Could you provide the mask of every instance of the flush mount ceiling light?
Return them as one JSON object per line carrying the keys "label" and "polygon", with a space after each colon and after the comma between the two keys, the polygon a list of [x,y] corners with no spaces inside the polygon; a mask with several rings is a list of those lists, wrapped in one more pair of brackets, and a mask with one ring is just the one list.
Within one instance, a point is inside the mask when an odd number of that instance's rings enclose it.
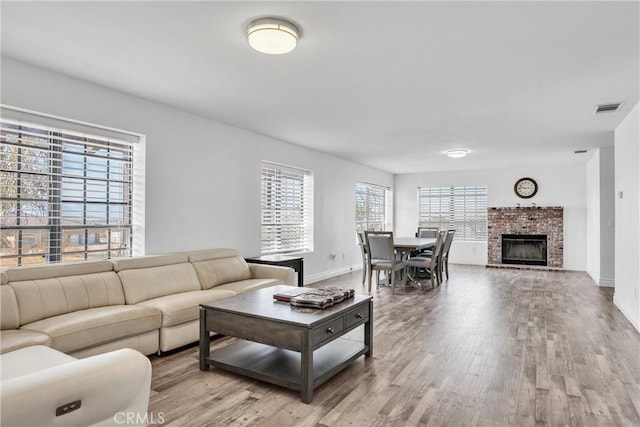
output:
{"label": "flush mount ceiling light", "polygon": [[268,54],[284,54],[290,52],[296,47],[299,36],[299,30],[297,26],[290,22],[283,19],[267,17],[257,19],[249,23],[247,27],[247,38],[250,46],[257,51]]}
{"label": "flush mount ceiling light", "polygon": [[468,153],[469,151],[465,149],[453,149],[446,151],[447,156],[451,157],[452,158],[460,158],[465,157]]}

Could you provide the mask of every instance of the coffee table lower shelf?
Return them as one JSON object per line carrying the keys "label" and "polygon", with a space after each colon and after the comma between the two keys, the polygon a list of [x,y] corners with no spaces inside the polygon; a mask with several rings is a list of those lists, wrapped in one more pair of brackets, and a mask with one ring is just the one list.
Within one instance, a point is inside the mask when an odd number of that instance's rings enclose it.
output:
{"label": "coffee table lower shelf", "polygon": [[[213,352],[206,360],[208,364],[219,368],[298,391],[302,390],[301,379],[301,353],[249,341],[241,340]],[[368,351],[368,347],[361,342],[344,338],[339,338],[315,350],[313,354],[313,389],[320,385]]]}

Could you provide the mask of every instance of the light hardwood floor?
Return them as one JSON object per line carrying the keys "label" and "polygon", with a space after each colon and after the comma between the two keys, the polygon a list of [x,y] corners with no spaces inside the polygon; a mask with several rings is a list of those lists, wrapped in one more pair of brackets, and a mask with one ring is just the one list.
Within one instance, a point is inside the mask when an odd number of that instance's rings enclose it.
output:
{"label": "light hardwood floor", "polygon": [[[156,417],[162,412],[165,425],[182,426],[367,426],[505,426],[562,425],[585,426],[597,425],[640,426],[640,335],[612,304],[613,289],[597,288],[585,273],[518,270],[451,265],[451,279],[433,291],[396,289],[395,296],[388,287],[374,291],[374,354],[372,358],[362,358],[317,389],[312,404],[301,403],[299,393],[218,370],[202,373],[198,368],[198,348],[194,346],[160,357],[152,357],[153,373],[150,413]],[[360,271],[313,285],[352,287],[363,293]],[[212,349],[231,343],[230,337],[213,341]]]}

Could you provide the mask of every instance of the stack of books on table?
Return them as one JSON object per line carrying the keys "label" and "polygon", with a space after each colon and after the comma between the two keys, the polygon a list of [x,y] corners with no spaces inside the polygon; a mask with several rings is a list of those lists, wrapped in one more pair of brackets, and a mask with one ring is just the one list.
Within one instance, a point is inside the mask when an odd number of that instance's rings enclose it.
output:
{"label": "stack of books on table", "polygon": [[355,291],[351,289],[330,287],[332,288],[321,288],[317,289],[303,288],[287,291],[273,295],[274,299],[279,301],[288,302],[291,306],[321,309],[325,309],[331,306],[354,296]]}

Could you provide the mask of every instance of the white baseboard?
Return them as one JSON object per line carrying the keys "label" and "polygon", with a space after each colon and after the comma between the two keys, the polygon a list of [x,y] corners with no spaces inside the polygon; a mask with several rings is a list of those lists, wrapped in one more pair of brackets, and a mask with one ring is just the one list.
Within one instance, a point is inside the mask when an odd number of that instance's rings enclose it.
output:
{"label": "white baseboard", "polygon": [[[320,273],[309,275],[304,277],[304,285],[309,284],[317,282],[323,280],[328,279],[344,274],[348,273],[357,268],[354,266],[345,266],[339,268],[327,271]],[[360,265],[356,267],[361,270],[362,266]]]}
{"label": "white baseboard", "polygon": [[619,298],[617,298],[615,292],[613,300],[614,304],[636,329],[639,333],[640,331],[640,319],[635,321],[637,322],[635,324],[633,318],[628,311],[626,311],[624,307],[620,303]]}
{"label": "white baseboard", "polygon": [[600,278],[598,285],[601,287],[615,287],[615,281],[614,279],[610,279]]}

